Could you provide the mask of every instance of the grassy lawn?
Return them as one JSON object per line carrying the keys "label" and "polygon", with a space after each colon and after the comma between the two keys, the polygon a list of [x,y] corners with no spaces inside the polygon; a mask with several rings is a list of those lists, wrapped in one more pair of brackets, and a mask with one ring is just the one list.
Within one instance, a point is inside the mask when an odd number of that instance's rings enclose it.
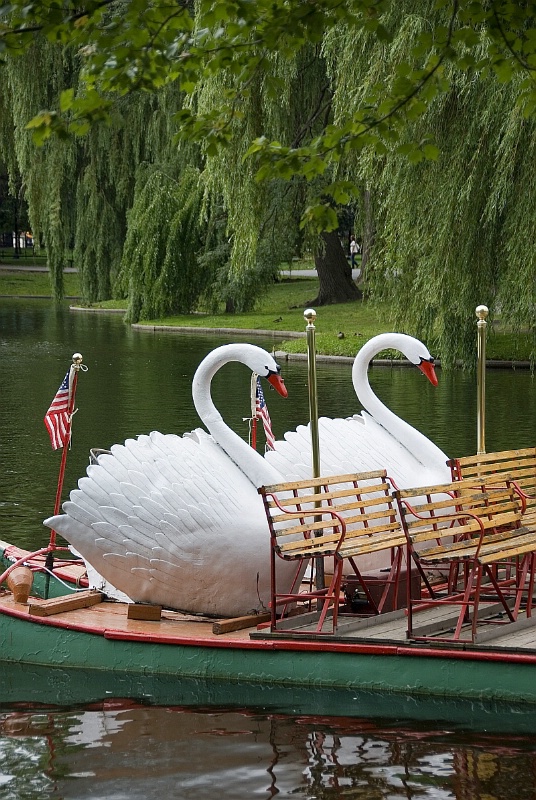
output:
{"label": "grassy lawn", "polygon": [[0,249],[0,263],[3,265],[9,265],[21,267],[35,266],[46,267],[47,265],[45,256],[34,255],[31,250],[26,253],[20,255],[18,258],[13,255],[12,251],[4,249]]}
{"label": "grassy lawn", "polygon": [[[51,288],[49,276],[47,272],[15,271],[10,271],[3,268],[0,272],[0,296],[12,296],[16,297],[29,296],[51,297]],[[79,282],[77,273],[65,273],[64,277],[65,283],[65,294],[69,297],[80,297]],[[20,266],[27,266],[26,262]]]}
{"label": "grassy lawn", "polygon": [[[206,327],[231,327],[241,329],[305,332],[304,309],[318,293],[318,279],[284,279],[281,283],[274,285],[259,303],[254,313],[229,316],[224,314],[207,316],[203,315],[170,317],[163,320],[151,320],[148,324]],[[353,356],[364,341],[388,329],[380,308],[368,302],[351,303],[316,308],[317,315],[315,323],[317,349],[320,354]],[[306,338],[285,340],[283,334],[284,348],[287,352],[306,353]]]}
{"label": "grassy lawn", "polygon": [[[247,314],[230,315],[222,313],[213,315],[205,314],[178,315],[160,319],[144,320],[142,324],[200,328],[227,328],[283,332],[279,347],[290,353],[306,353],[306,338],[285,339],[284,331],[305,332],[306,323],[303,313],[304,309],[317,294],[319,281],[315,278],[283,278],[280,283],[273,285],[261,299],[255,311]],[[317,352],[324,355],[354,356],[363,343],[375,335],[391,330],[386,314],[381,305],[365,301],[316,308],[317,315],[315,323]],[[12,272],[0,269],[0,296],[51,296],[48,273],[35,272]],[[487,340],[487,359],[524,361],[530,359],[531,345],[529,337],[504,331],[489,330]],[[65,273],[66,297],[77,297],[80,293],[77,273]],[[104,309],[126,308],[125,301],[111,300],[94,305]],[[476,328],[475,324],[475,349],[476,345]]]}

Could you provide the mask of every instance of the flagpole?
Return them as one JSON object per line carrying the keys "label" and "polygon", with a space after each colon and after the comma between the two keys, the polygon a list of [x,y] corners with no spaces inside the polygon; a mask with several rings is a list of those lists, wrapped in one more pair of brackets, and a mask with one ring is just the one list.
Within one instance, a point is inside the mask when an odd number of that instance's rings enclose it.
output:
{"label": "flagpole", "polygon": [[[86,372],[87,368],[82,364],[83,358],[79,352],[72,355],[72,363],[69,372],[69,394],[67,406],[67,436],[64,440],[54,510],[54,516],[59,512],[65,471],[67,452],[71,437],[72,419],[74,408],[77,380],[80,369]],[[7,568],[0,576],[0,585],[9,578],[10,573],[20,565],[28,565],[29,560],[41,556],[45,557],[44,569],[45,573],[45,581],[44,598],[48,599],[50,579],[54,565],[54,553],[59,550],[65,550],[69,548],[56,546],[56,532],[52,529],[48,545],[30,554],[18,559]],[[47,425],[53,444],[56,440],[56,430],[51,428]],[[31,571],[43,570],[34,566]],[[64,387],[62,382],[60,390]]]}
{"label": "flagpole", "polygon": [[[71,437],[72,417],[74,409],[76,390],[78,375],[83,359],[81,353],[75,353],[72,357],[73,363],[70,368],[73,374],[68,407],[69,423],[68,438],[62,450],[62,455],[60,465],[54,511],[54,515],[58,514],[60,509],[63,486],[67,455]],[[49,545],[50,550],[54,548],[56,543],[56,531],[51,530]]]}

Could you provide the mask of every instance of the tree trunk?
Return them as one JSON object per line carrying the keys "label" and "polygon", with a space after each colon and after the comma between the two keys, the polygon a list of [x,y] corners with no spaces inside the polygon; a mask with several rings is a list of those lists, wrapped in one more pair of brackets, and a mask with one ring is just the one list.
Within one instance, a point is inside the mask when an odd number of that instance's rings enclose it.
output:
{"label": "tree trunk", "polygon": [[319,306],[346,302],[361,299],[362,294],[352,279],[352,272],[341,244],[337,231],[322,232],[321,237],[323,244],[322,252],[315,256],[315,265],[319,279],[319,295],[309,304]]}

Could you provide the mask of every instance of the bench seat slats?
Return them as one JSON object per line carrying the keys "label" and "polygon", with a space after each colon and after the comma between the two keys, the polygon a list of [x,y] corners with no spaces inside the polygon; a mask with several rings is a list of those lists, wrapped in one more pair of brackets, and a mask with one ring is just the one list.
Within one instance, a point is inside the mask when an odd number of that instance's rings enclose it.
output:
{"label": "bench seat slats", "polygon": [[[487,536],[478,556],[479,563],[492,563],[493,560],[497,560],[532,551],[535,545],[533,532],[526,533],[526,529],[520,528],[514,530]],[[424,563],[428,563],[449,560],[454,556],[459,559],[475,558],[476,545],[474,540],[463,540],[444,546],[438,546],[421,551],[417,557]]]}

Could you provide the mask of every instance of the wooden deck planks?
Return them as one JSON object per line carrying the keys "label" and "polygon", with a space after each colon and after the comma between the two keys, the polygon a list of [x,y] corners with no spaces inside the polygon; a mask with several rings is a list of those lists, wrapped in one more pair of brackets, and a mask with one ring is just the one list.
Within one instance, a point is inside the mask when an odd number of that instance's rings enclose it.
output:
{"label": "wooden deck planks", "polygon": [[[106,630],[173,639],[190,639],[200,641],[228,640],[237,643],[250,640],[250,634],[257,629],[253,627],[227,632],[223,635],[213,633],[214,620],[163,610],[161,620],[155,621],[128,619],[126,604],[105,601],[91,607],[76,609],[55,614],[45,620],[49,623],[57,620],[61,623],[93,629],[94,633],[104,635]],[[406,617],[403,609],[380,616],[358,620],[343,616],[335,641],[345,641],[357,644],[370,642],[411,646],[406,637]],[[536,615],[528,620],[524,618],[521,625],[515,623],[493,626],[492,641],[485,645],[486,635],[476,644],[476,648],[536,652]],[[442,616],[445,623],[449,622],[448,609],[431,608],[418,613],[419,622],[424,624],[437,623]],[[27,605],[15,603],[10,594],[0,595],[0,611],[14,609],[19,612],[28,613]],[[283,631],[273,637],[279,639],[286,638]],[[307,632],[299,636],[304,641],[308,640]],[[323,636],[322,641],[331,641],[331,636]],[[34,620],[38,625],[42,618],[38,618]],[[272,634],[266,633],[266,638],[271,638]],[[311,635],[311,640],[319,637]],[[255,639],[261,635],[256,632]]]}

